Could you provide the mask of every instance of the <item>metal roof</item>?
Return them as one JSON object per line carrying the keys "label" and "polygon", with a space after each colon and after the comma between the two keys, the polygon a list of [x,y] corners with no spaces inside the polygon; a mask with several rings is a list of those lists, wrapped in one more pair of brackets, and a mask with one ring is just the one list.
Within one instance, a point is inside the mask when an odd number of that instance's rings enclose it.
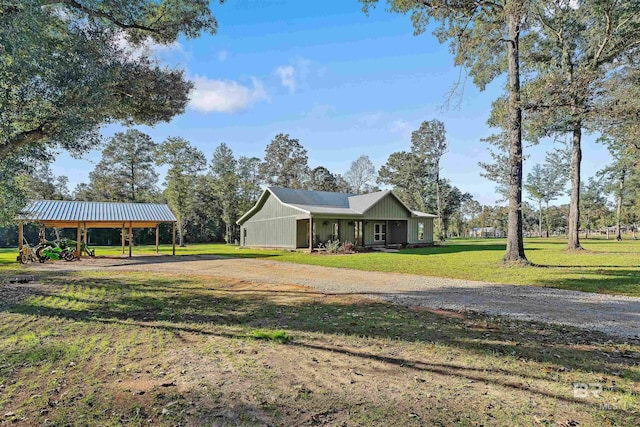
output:
{"label": "metal roof", "polygon": [[268,187],[269,192],[270,191],[283,203],[295,205],[318,206],[326,206],[342,208],[349,208],[349,197],[354,195],[353,194],[333,192],[321,191],[302,190],[276,187]]}
{"label": "metal roof", "polygon": [[133,203],[95,202],[79,201],[62,201],[41,200],[30,202],[20,214],[19,219],[31,221],[110,222],[132,221],[137,222],[174,222],[178,221],[167,204]]}

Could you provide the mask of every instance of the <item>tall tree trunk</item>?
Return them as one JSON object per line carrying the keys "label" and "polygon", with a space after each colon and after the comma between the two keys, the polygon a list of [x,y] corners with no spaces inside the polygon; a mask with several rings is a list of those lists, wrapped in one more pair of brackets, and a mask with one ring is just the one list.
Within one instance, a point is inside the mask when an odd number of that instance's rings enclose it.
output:
{"label": "tall tree trunk", "polygon": [[542,219],[543,215],[542,208],[542,201],[540,198],[539,203],[539,223],[538,225],[539,237],[542,237]]}
{"label": "tall tree trunk", "polygon": [[582,158],[581,147],[582,122],[578,120],[573,125],[572,148],[571,171],[571,192],[569,213],[568,236],[568,250],[578,250],[582,249],[580,243],[578,234],[580,217],[579,205],[580,199],[580,178],[581,156]]}
{"label": "tall tree trunk", "polygon": [[130,164],[131,178],[131,202],[136,202],[135,187],[135,164],[133,161]]}
{"label": "tall tree trunk", "polygon": [[509,96],[508,105],[509,159],[509,208],[506,253],[502,259],[506,262],[527,262],[524,250],[522,223],[522,169],[523,165],[522,154],[522,112],[520,102],[519,45],[521,1],[514,1],[507,16],[508,36],[508,50],[507,54],[508,64],[508,88]]}
{"label": "tall tree trunk", "polygon": [[177,229],[178,233],[178,242],[180,247],[186,247],[184,240],[184,224],[181,215],[178,219],[178,225]]}
{"label": "tall tree trunk", "polygon": [[545,212],[546,224],[546,238],[549,238],[550,234],[550,230],[549,211],[549,202],[547,199],[546,204]]}
{"label": "tall tree trunk", "polygon": [[623,201],[623,197],[626,171],[622,170],[620,177],[619,188],[617,200],[616,215],[616,234],[617,234],[616,238],[617,242],[622,240],[621,231],[621,212]]}
{"label": "tall tree trunk", "polygon": [[[439,171],[436,171],[436,193],[437,215],[438,215],[437,222],[438,225],[437,230],[438,240],[444,240],[443,231],[443,223],[441,205],[440,189],[439,180]],[[440,168],[438,164],[436,164],[436,168]]]}

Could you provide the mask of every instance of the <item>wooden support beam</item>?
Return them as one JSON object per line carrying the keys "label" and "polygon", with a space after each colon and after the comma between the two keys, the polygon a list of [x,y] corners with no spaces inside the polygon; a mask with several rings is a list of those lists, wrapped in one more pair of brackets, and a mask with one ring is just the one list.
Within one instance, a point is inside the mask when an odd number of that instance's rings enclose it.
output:
{"label": "wooden support beam", "polygon": [[82,223],[78,222],[76,230],[77,230],[76,250],[76,256],[81,259],[81,251],[82,253],[81,246],[82,242],[81,241],[81,224]]}
{"label": "wooden support beam", "polygon": [[157,224],[155,230],[155,238],[156,236],[155,242],[155,246],[156,254],[160,253],[159,252],[159,224]]}
{"label": "wooden support beam", "polygon": [[313,252],[313,219],[311,215],[309,215],[309,247],[310,253]]}
{"label": "wooden support beam", "polygon": [[23,245],[24,237],[23,221],[21,221],[19,222],[18,233],[18,245],[19,253],[22,254]]}
{"label": "wooden support beam", "polygon": [[176,240],[176,223],[174,222],[172,222],[172,255],[175,256]]}
{"label": "wooden support beam", "polygon": [[129,222],[129,257],[133,256],[132,255],[133,236],[133,231],[132,222]]}
{"label": "wooden support beam", "polygon": [[122,255],[124,255],[125,251],[125,225],[126,224],[122,223],[121,244],[122,246]]}
{"label": "wooden support beam", "polygon": [[385,247],[388,247],[388,242],[389,224],[389,220],[385,221]]}
{"label": "wooden support beam", "polygon": [[83,225],[83,242],[85,246],[86,247],[88,243],[88,233],[86,221]]}

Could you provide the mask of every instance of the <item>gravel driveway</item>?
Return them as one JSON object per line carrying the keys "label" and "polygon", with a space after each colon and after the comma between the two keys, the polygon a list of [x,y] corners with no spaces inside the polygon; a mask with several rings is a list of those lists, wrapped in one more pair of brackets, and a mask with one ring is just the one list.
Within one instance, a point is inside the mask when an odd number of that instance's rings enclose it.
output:
{"label": "gravel driveway", "polygon": [[75,263],[50,263],[33,267],[37,269],[78,270],[110,269],[133,271],[151,271],[159,273],[204,275],[212,277],[229,278],[261,283],[306,285],[324,293],[356,293],[408,305],[451,310],[467,310],[495,315],[503,315],[519,319],[573,326],[624,337],[640,338],[640,298],[599,294],[520,285],[513,285],[393,273],[375,272],[278,262],[261,259],[247,259],[206,256],[152,257],[84,259]]}

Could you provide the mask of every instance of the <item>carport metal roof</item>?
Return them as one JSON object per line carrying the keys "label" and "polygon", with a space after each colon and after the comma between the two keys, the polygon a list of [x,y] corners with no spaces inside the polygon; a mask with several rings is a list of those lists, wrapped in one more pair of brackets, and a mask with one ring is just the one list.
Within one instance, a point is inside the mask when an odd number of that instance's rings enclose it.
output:
{"label": "carport metal roof", "polygon": [[62,227],[76,227],[78,223],[82,223],[91,228],[110,228],[121,227],[124,223],[137,228],[148,227],[153,227],[160,223],[172,223],[178,221],[167,204],[133,203],[95,202],[77,201],[65,201],[39,200],[30,202],[23,210],[19,216],[18,220],[40,222],[47,226]]}

